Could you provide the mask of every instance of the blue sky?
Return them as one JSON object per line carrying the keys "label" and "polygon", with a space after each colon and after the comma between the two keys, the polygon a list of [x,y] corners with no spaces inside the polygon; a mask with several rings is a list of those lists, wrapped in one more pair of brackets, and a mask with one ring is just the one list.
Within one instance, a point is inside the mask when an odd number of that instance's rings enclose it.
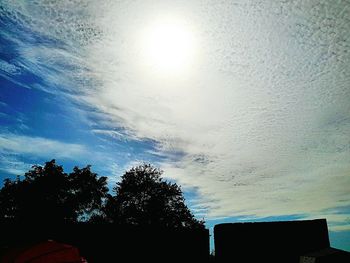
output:
{"label": "blue sky", "polygon": [[56,1],[4,1],[0,4],[0,180],[22,174],[34,164],[41,164],[54,158],[69,172],[74,165],[83,166],[91,163],[94,171],[109,178],[111,186],[125,170],[143,161],[150,162],[162,168],[167,179],[176,181],[183,186],[188,204],[197,217],[206,219],[209,229],[218,222],[327,218],[332,246],[350,250],[350,77],[350,59],[349,4],[341,1],[336,4],[331,1],[270,2],[240,1],[119,1]]}

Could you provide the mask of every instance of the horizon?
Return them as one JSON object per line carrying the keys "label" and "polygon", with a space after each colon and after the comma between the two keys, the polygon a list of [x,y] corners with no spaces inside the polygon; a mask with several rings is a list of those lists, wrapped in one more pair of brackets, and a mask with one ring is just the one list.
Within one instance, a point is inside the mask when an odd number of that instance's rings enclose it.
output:
{"label": "horizon", "polygon": [[107,176],[110,188],[127,169],[142,162],[150,163],[164,170],[163,177],[182,186],[187,205],[198,219],[204,218],[210,231],[217,222],[242,222],[303,220],[321,218],[327,218],[331,246],[350,251],[350,87],[350,34],[350,3],[327,1],[256,3],[252,1],[129,1],[63,1],[49,3],[42,1],[33,2],[4,0],[0,6],[0,180],[24,174],[34,164],[42,165],[53,158],[69,172],[75,165],[82,167],[90,164],[98,176]]}

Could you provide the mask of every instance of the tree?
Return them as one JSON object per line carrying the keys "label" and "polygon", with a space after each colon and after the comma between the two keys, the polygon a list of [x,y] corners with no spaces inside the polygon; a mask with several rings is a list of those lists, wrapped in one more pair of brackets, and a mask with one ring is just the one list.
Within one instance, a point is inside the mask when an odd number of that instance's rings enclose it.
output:
{"label": "tree", "polygon": [[97,174],[91,171],[91,166],[89,165],[84,168],[80,169],[78,167],[74,167],[73,172],[69,176],[71,184],[71,189],[74,193],[74,197],[72,206],[76,208],[77,214],[80,218],[80,220],[87,220],[89,217],[100,213],[104,204],[104,200],[106,199],[109,190],[107,186],[107,177],[97,177]]}
{"label": "tree", "polygon": [[162,180],[162,171],[148,164],[144,164],[133,168],[126,172],[121,178],[114,189],[116,196],[109,195],[104,210],[106,219],[111,222],[141,226],[149,225],[150,226],[161,226],[175,228],[204,228],[204,222],[196,219],[185,204],[185,200],[181,189],[176,183],[172,183]]}
{"label": "tree", "polygon": [[36,165],[24,175],[23,181],[18,177],[13,181],[6,179],[3,187],[0,191],[0,220],[9,219],[21,222],[76,222],[80,220],[84,220],[91,215],[99,212],[101,208],[108,191],[106,177],[97,178],[97,174],[91,172],[90,166],[80,169],[76,166],[71,174],[64,173],[62,166],[57,165],[54,159],[49,162],[46,162],[44,167]]}
{"label": "tree", "polygon": [[160,226],[174,228],[204,228],[204,222],[196,219],[186,205],[181,188],[177,184],[164,181],[162,177],[162,171],[148,164],[141,165],[131,169],[124,174],[114,188],[115,195],[108,194],[107,177],[99,177],[91,171],[90,166],[81,169],[76,166],[70,174],[65,173],[62,166],[56,164],[55,159],[45,163],[44,167],[37,165],[33,166],[31,170],[25,173],[23,180],[19,177],[15,180],[6,179],[3,186],[0,190],[0,220],[9,220],[28,223],[33,222],[55,223],[85,221],[93,223],[101,223],[105,222],[140,226]]}

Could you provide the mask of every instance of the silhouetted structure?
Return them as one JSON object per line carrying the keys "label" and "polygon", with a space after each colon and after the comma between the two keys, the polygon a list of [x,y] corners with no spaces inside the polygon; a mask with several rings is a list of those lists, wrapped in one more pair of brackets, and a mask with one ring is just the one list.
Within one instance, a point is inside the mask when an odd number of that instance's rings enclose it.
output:
{"label": "silhouetted structure", "polygon": [[145,262],[186,262],[189,260],[196,262],[203,262],[207,260],[209,256],[209,232],[205,229],[175,229],[155,227],[139,227],[122,225],[81,223],[49,226],[37,225],[18,225],[9,223],[7,224],[2,224],[0,230],[0,247],[5,252],[7,247],[17,247],[24,244],[39,242],[49,239],[72,245],[78,248],[81,254],[89,263],[94,262],[117,262],[123,259],[125,262],[136,262],[140,261]]}
{"label": "silhouetted structure", "polygon": [[[215,225],[214,229],[215,245],[216,260],[220,262],[268,262],[299,263],[300,256],[306,255],[311,252],[310,257],[317,258],[317,251],[324,251],[325,254],[330,247],[327,223],[325,219],[318,219],[316,220],[276,222],[236,223]],[[337,263],[346,261],[320,261],[322,257],[318,256],[318,261],[311,261],[312,263],[321,262],[330,262]],[[344,256],[337,260],[343,260]],[[322,259],[326,260],[325,255]],[[336,260],[335,256],[331,259]],[[348,253],[344,251],[345,254],[350,254]]]}

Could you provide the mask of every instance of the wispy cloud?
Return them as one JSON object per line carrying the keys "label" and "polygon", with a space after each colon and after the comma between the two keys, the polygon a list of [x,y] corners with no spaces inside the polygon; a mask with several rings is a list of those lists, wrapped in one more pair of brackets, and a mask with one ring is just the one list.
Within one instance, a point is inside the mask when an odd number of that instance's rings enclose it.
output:
{"label": "wispy cloud", "polygon": [[46,157],[51,156],[57,158],[71,158],[73,159],[80,155],[84,154],[88,151],[85,146],[77,144],[67,143],[40,137],[33,137],[21,135],[9,134],[0,134],[0,153],[13,153],[27,155],[32,155],[40,157]]}
{"label": "wispy cloud", "polygon": [[93,164],[93,170],[101,176],[108,176],[111,184],[115,183],[122,174],[122,171],[115,161],[113,153],[105,152],[100,149],[95,149],[82,144],[70,143],[60,141],[41,137],[37,137],[7,133],[2,133],[0,136],[0,170],[4,171],[9,174],[22,175],[31,168],[32,164],[38,164],[43,165],[43,163],[52,159],[58,159],[58,163],[62,165],[62,161],[68,161],[74,165],[80,165],[84,166],[89,164]]}
{"label": "wispy cloud", "polygon": [[5,154],[1,153],[0,156],[0,170],[9,174],[16,175],[23,175],[32,165],[22,161],[18,160],[16,157],[9,154]]}
{"label": "wispy cloud", "polygon": [[128,131],[122,131],[107,129],[92,129],[91,131],[92,133],[97,135],[104,136],[115,139],[116,140],[120,140],[125,141],[130,139],[131,140],[139,140],[139,138],[135,136],[131,133]]}
{"label": "wispy cloud", "polygon": [[[321,1],[323,5],[310,2],[274,2],[258,3],[238,1],[234,4],[227,2],[194,1],[186,5],[173,2],[159,5],[159,10],[150,6],[152,1],[132,2],[105,1],[103,5],[93,1],[78,5],[73,1],[60,1],[54,4],[5,1],[1,15],[14,20],[45,39],[56,40],[52,47],[44,41],[40,44],[28,45],[29,39],[16,39],[19,51],[16,64],[45,80],[50,92],[62,94],[94,111],[98,117],[92,132],[122,139],[153,140],[156,146],[153,152],[166,158],[159,161],[168,176],[185,186],[197,191],[198,212],[205,211],[208,218],[231,216],[265,216],[305,214],[317,217],[326,209],[350,204],[350,140],[350,88],[349,22],[347,15],[350,5],[344,2],[338,5],[330,1]],[[193,27],[198,43],[206,43],[197,47],[198,61],[189,74],[175,78],[166,78],[152,73],[141,64],[139,53],[139,32],[158,12],[169,13],[170,8],[180,19],[185,19]],[[0,142],[4,150],[39,154],[43,151],[70,156],[84,152],[84,147],[74,144],[65,144],[41,138],[13,137],[0,136]],[[336,222],[344,220],[345,216],[335,216],[331,213],[326,215]],[[5,65],[7,72],[15,69]],[[103,128],[95,127],[100,123]]]}
{"label": "wispy cloud", "polygon": [[0,170],[1,170],[9,174],[18,175],[22,175],[31,168],[32,164],[41,164],[40,161],[47,161],[56,158],[79,161],[83,156],[88,157],[88,152],[86,147],[82,145],[60,142],[60,141],[39,137],[34,137],[9,133],[0,133]]}

